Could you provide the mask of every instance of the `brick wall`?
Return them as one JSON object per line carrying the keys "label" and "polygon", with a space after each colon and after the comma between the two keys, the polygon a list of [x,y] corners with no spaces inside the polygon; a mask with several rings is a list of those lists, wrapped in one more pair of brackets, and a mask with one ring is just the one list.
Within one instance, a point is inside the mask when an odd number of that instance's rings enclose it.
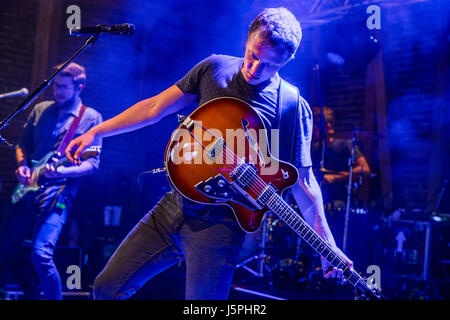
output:
{"label": "brick wall", "polygon": [[436,185],[428,185],[428,177],[432,169],[441,164],[430,162],[432,139],[432,130],[435,125],[432,120],[433,111],[438,107],[437,103],[441,98],[437,90],[438,86],[439,73],[449,71],[443,70],[438,70],[438,63],[448,44],[447,34],[448,30],[448,2],[440,1],[430,1],[409,6],[407,10],[390,10],[384,17],[386,31],[383,32],[385,67],[387,84],[389,127],[389,137],[391,145],[392,159],[392,176],[396,192],[395,196],[399,206],[424,209],[428,206],[427,193],[429,189],[437,190],[443,181],[436,181]]}
{"label": "brick wall", "polygon": [[[3,1],[1,5],[0,16],[0,90],[1,93],[18,90],[23,87],[30,89],[32,74],[33,57],[35,45],[34,41],[35,35],[35,26],[37,21],[38,1]],[[13,152],[8,149],[5,144],[0,144],[0,177],[2,181],[2,189],[0,195],[0,201],[5,200],[15,184],[15,179],[13,174],[14,162]],[[4,137],[13,144],[16,143],[26,117],[26,113],[21,113],[11,122],[9,128],[0,132]],[[21,101],[19,97],[0,100],[0,117],[3,119],[16,108],[17,104]]]}

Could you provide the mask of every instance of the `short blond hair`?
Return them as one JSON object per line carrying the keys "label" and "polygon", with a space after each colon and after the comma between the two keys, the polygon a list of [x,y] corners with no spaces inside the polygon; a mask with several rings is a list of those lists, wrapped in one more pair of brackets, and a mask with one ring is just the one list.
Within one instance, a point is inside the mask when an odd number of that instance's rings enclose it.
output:
{"label": "short blond hair", "polygon": [[249,38],[253,33],[258,32],[263,37],[273,44],[280,44],[286,47],[289,53],[289,59],[293,59],[301,41],[302,37],[302,30],[299,22],[293,14],[287,9],[283,7],[276,8],[266,8],[254,19],[250,27],[248,34]]}

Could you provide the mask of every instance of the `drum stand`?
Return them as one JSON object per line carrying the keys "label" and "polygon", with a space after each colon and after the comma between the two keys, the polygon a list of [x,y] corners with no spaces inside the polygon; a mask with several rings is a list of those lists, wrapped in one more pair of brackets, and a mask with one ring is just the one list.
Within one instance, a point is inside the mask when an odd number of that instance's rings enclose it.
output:
{"label": "drum stand", "polygon": [[[242,262],[236,265],[235,269],[242,268],[249,272],[254,276],[260,278],[264,278],[265,274],[265,270],[269,274],[267,279],[268,285],[269,283],[270,288],[273,288],[272,275],[271,270],[268,266],[266,262],[267,254],[266,256],[265,250],[268,231],[268,227],[267,216],[263,222],[263,227],[261,240],[259,250],[257,254],[251,256]],[[255,260],[258,260],[258,270],[256,271],[252,269],[246,265]]]}
{"label": "drum stand", "polygon": [[[270,268],[266,262],[267,255],[265,253],[266,242],[268,233],[268,222],[266,217],[263,222],[263,227],[261,240],[260,244],[259,253],[256,254],[243,261],[243,262],[236,265],[235,269],[242,268],[249,272],[254,276],[260,279],[264,278],[266,274],[266,281],[269,286],[270,290],[274,290],[272,278],[272,272]],[[238,285],[232,285],[231,289],[253,295],[270,299],[275,300],[286,300],[285,298],[276,296],[260,291],[252,290],[247,287],[243,287]],[[247,266],[247,264],[259,258],[258,265],[258,271],[256,271]]]}

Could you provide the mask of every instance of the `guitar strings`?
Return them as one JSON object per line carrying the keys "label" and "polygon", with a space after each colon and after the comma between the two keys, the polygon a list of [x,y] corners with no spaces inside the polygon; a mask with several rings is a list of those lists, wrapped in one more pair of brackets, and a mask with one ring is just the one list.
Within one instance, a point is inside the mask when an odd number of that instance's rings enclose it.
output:
{"label": "guitar strings", "polygon": [[[307,239],[310,241],[310,245],[321,255],[327,248],[329,252],[325,258],[331,265],[334,260],[338,260],[337,267],[342,268],[344,273],[348,268],[347,264],[333,251],[330,245],[326,242],[309,226],[289,207],[282,203],[278,202],[278,209],[281,206],[282,213],[286,216],[291,210],[291,217],[293,221],[297,219],[296,227],[297,227],[297,223],[303,227],[306,231],[305,236],[310,232],[314,239],[311,243],[311,238]],[[228,146],[224,145],[223,153],[226,158],[226,162],[225,167],[233,171],[236,167],[234,162],[240,163],[242,159],[237,156],[233,151],[228,148]],[[256,174],[256,180],[249,189],[258,193],[262,192],[268,185]],[[326,248],[320,252],[313,245],[319,239],[319,243]],[[206,148],[191,131],[189,131],[192,137],[206,150]],[[217,139],[217,137],[208,130],[201,125],[194,121],[194,123],[198,125],[212,136]],[[241,177],[244,181],[246,183],[250,182],[250,179],[246,179],[245,177]],[[328,261],[327,257],[331,254],[333,255],[331,261]],[[289,218],[285,220],[287,223],[291,223],[292,221],[288,222]],[[228,164],[228,161],[232,161],[232,164]],[[280,197],[277,193],[276,196]]]}
{"label": "guitar strings", "polygon": [[[313,235],[315,239],[312,242],[312,244],[319,240],[319,243],[334,254],[333,261],[337,258],[341,264],[345,265],[345,263],[333,252],[328,244],[310,228],[306,224],[302,219],[299,219],[298,215],[290,211],[291,215],[286,220],[287,223],[291,223],[295,221],[295,229],[298,225],[302,225],[303,229],[306,229],[305,236],[309,234]],[[238,156],[231,150],[225,145],[224,149],[224,153],[226,160],[225,168],[226,167],[231,170],[236,168],[235,163],[240,163],[242,159]],[[257,174],[253,176],[257,178],[249,189],[260,193],[268,186]],[[285,216],[288,215],[290,208],[283,205],[283,203],[278,203],[278,208],[282,210],[282,212]],[[250,183],[251,176],[248,180],[245,176],[241,176],[243,179],[245,184]],[[211,133],[205,128],[200,124],[196,123],[212,136],[217,139],[215,135]],[[200,143],[197,138],[193,135],[194,139]],[[232,164],[229,164],[228,161],[236,162]],[[318,254],[322,254],[324,250]]]}
{"label": "guitar strings", "polygon": [[[346,263],[333,251],[329,244],[325,242],[322,238],[295,213],[292,209],[281,202],[278,202],[276,205],[282,212],[284,216],[290,215],[285,221],[289,224],[295,221],[295,227],[296,229],[299,225],[303,227],[303,231],[306,229],[304,236],[305,237],[309,235],[308,241],[312,244],[311,245],[319,254],[323,255],[323,251],[327,250],[329,251],[325,258],[326,259],[332,253],[332,259],[328,262],[332,264],[334,260],[337,260],[336,266],[343,269],[344,273],[348,267]],[[256,188],[256,192],[259,193],[263,191],[268,185],[256,174],[256,180],[250,189]],[[241,160],[235,153],[226,146],[225,145],[224,152],[227,160],[234,160],[239,163]],[[320,252],[315,248],[313,244],[317,241],[325,248]],[[231,165],[225,165],[231,169],[236,169]],[[251,180],[244,177],[245,182],[249,182]],[[314,239],[310,240],[312,235]],[[280,197],[277,193],[276,197]]]}
{"label": "guitar strings", "polygon": [[[330,244],[326,242],[300,217],[296,214],[294,210],[287,205],[284,201],[280,202],[279,201],[275,204],[275,208],[281,209],[281,213],[289,218],[284,218],[283,220],[294,228],[297,228],[296,232],[300,232],[300,234],[304,238],[309,237],[307,241],[314,250],[328,261],[331,266],[336,259],[334,266],[341,269],[344,274],[348,270],[351,274],[345,278],[356,287],[361,280],[365,284],[361,276],[356,272],[350,269],[347,264],[333,249]],[[252,186],[248,189],[252,190],[254,186],[256,188],[260,187],[262,189],[255,189],[258,194],[268,186],[257,174],[255,174],[256,179]],[[232,160],[240,163],[241,159],[231,150],[225,145],[224,152],[227,160]],[[246,184],[250,182],[251,176],[248,180],[245,176],[241,176]],[[225,165],[230,169],[236,169],[231,165]],[[275,197],[281,199],[281,196],[275,193]],[[326,255],[322,254],[325,250],[329,250]],[[321,251],[318,249],[321,245],[324,249]],[[352,281],[351,277],[356,277],[356,281]],[[314,247],[314,243],[318,241],[319,244]],[[299,231],[299,226],[303,227],[302,231]],[[306,230],[305,234],[303,236],[302,233]],[[327,258],[331,254],[331,259]],[[284,217],[280,215],[282,219]]]}
{"label": "guitar strings", "polygon": [[[300,225],[303,229],[301,233],[306,230],[304,237],[309,237],[308,240],[314,249],[314,243],[318,241],[320,245],[324,247],[321,253],[315,248],[318,253],[322,255],[325,250],[328,250],[328,253],[325,257],[325,259],[330,260],[326,258],[332,253],[332,257],[330,261],[329,261],[331,265],[333,261],[337,260],[336,266],[343,269],[344,273],[348,267],[346,263],[332,250],[331,246],[320,237],[311,227],[307,225],[305,221],[298,216],[291,208],[282,202],[277,201],[275,208],[281,209],[281,212],[285,217],[288,216],[285,221],[290,224],[294,223],[293,227],[297,229]],[[257,194],[261,192],[268,186],[256,173],[256,179],[254,183],[249,190],[256,189]],[[224,152],[226,155],[227,159],[237,160],[239,164],[240,159],[235,153],[226,146],[225,145]],[[247,179],[244,175],[244,183],[249,182],[251,178]],[[228,165],[229,169],[234,168],[230,165]],[[275,196],[281,198],[277,193]]]}

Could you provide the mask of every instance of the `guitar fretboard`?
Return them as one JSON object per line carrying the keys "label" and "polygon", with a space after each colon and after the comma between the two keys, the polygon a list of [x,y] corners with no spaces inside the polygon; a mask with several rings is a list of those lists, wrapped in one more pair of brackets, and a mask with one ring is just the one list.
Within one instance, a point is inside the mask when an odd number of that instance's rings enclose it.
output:
{"label": "guitar fretboard", "polygon": [[335,252],[328,243],[323,240],[306,222],[302,217],[283,200],[281,196],[276,193],[272,193],[267,203],[267,207],[287,224],[305,241],[319,254],[323,257],[333,266],[343,270],[343,274],[352,285],[356,286],[359,282],[364,280],[355,272],[350,270],[347,265]]}

